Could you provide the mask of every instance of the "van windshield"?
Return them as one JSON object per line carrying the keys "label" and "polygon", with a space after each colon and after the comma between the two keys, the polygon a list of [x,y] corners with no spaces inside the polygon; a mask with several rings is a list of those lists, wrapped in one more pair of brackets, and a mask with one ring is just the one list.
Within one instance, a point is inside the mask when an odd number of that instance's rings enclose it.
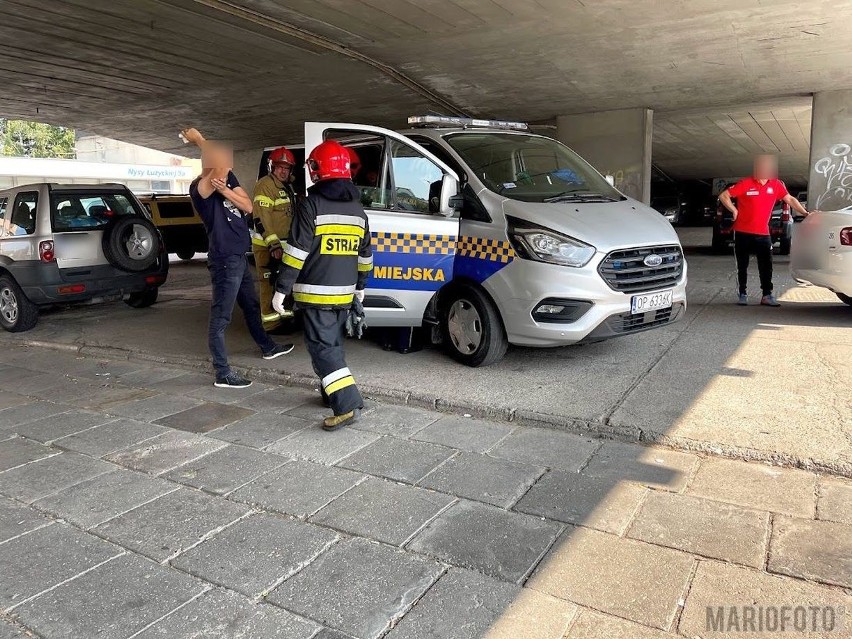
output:
{"label": "van windshield", "polygon": [[54,232],[61,232],[102,229],[116,216],[141,214],[133,200],[122,193],[113,192],[81,191],[52,191],[51,196],[51,209],[52,227]]}
{"label": "van windshield", "polygon": [[529,202],[608,202],[626,199],[586,162],[564,145],[552,139],[534,135],[491,132],[466,132],[445,135],[446,141],[462,158],[489,190],[509,198]]}

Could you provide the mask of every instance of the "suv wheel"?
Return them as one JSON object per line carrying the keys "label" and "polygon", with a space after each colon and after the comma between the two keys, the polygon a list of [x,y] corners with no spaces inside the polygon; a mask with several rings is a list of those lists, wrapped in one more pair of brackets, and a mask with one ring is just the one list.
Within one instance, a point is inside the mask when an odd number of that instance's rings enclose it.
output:
{"label": "suv wheel", "polygon": [[502,359],[508,347],[508,342],[499,313],[491,300],[482,292],[472,287],[460,286],[449,290],[444,300],[441,322],[444,344],[449,354],[458,361],[472,367],[487,366]]}
{"label": "suv wheel", "polygon": [[9,332],[23,332],[31,329],[38,323],[38,308],[28,299],[15,281],[8,275],[2,275],[0,279],[0,325]]}
{"label": "suv wheel", "polygon": [[128,305],[134,308],[146,308],[156,303],[158,296],[158,288],[152,288],[136,293],[131,293],[125,301]]}
{"label": "suv wheel", "polygon": [[192,260],[195,254],[195,252],[191,250],[181,250],[176,253],[179,259],[186,261]]}
{"label": "suv wheel", "polygon": [[151,268],[157,261],[161,247],[161,240],[156,228],[151,222],[141,217],[131,216],[122,216],[105,229],[103,237],[103,251],[108,261],[114,266],[122,270],[133,272],[139,272]]}

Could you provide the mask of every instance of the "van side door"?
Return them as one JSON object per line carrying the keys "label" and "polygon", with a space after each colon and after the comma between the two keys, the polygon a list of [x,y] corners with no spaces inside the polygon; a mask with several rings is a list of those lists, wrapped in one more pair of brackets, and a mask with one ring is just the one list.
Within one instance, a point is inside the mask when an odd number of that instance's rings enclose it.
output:
{"label": "van side door", "polygon": [[[393,131],[373,126],[341,123],[309,123],[305,125],[305,146],[307,153],[325,139],[334,139],[355,151],[361,165],[352,179],[361,192],[362,203],[368,216],[372,238],[374,266],[366,287],[365,308],[371,326],[418,326],[422,323],[427,306],[437,291],[453,278],[453,266],[459,230],[459,220],[448,208],[449,197],[457,194],[458,176],[453,169],[417,143]],[[306,170],[307,184],[311,180]]]}

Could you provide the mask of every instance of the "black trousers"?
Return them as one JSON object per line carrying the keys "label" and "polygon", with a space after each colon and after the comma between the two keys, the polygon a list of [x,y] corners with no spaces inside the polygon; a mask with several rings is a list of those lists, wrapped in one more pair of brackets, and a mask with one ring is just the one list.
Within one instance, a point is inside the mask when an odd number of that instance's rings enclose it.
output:
{"label": "black trousers", "polygon": [[304,307],[303,312],[304,334],[306,347],[310,355],[314,372],[320,377],[322,388],[335,415],[344,414],[354,409],[363,407],[363,400],[352,375],[346,364],[343,344],[345,323],[349,312],[348,309],[327,309]]}
{"label": "black trousers", "polygon": [[751,254],[756,255],[761,287],[763,295],[768,295],[772,293],[773,289],[772,277],[773,273],[772,250],[772,241],[770,235],[759,235],[739,232],[735,232],[735,253],[737,265],[739,292],[745,295],[747,286],[747,273]]}

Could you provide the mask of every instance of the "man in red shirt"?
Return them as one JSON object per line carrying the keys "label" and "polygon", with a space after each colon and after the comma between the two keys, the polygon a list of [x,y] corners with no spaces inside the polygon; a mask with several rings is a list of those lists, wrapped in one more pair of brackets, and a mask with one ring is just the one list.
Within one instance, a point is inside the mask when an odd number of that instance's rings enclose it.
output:
{"label": "man in red shirt", "polygon": [[[720,194],[719,198],[723,205],[733,214],[735,238],[735,252],[737,265],[739,290],[738,305],[747,305],[747,271],[751,254],[756,254],[762,292],[761,305],[780,306],[773,294],[772,271],[772,242],[769,229],[771,213],[777,201],[783,201],[805,217],[810,214],[795,197],[789,194],[783,182],[777,178],[777,158],[772,155],[760,155],[755,158],[753,176],[742,180]],[[735,206],[732,197],[738,199]]]}

